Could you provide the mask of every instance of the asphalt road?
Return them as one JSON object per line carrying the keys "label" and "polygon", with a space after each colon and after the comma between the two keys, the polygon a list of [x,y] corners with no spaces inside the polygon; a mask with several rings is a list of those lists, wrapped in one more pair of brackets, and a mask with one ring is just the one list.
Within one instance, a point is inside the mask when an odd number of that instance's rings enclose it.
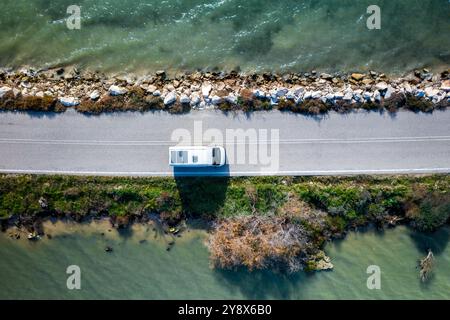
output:
{"label": "asphalt road", "polygon": [[[325,175],[415,173],[450,172],[450,111],[436,112],[430,115],[400,112],[395,117],[385,114],[360,112],[345,115],[331,114],[319,119],[275,111],[257,113],[247,116],[241,113],[225,115],[215,111],[195,111],[185,115],[172,115],[162,112],[141,114],[137,113],[112,114],[97,116],[85,116],[72,111],[60,115],[31,113],[0,113],[0,172],[18,173],[151,176],[170,175]],[[238,129],[244,129],[237,139],[226,139],[223,143],[227,149],[228,165],[222,168],[173,170],[168,164],[168,147],[176,144],[171,135],[181,132],[191,135],[192,141],[185,140],[184,144],[208,144],[213,142],[212,133],[216,138],[231,136]],[[253,135],[253,139],[245,139]]]}

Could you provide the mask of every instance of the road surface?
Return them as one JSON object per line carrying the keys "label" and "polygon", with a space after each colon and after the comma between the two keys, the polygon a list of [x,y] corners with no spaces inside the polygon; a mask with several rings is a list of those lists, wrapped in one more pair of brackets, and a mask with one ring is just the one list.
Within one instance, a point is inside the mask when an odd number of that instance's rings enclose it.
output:
{"label": "road surface", "polygon": [[[204,110],[182,115],[171,115],[165,112],[108,114],[97,116],[85,116],[72,111],[61,114],[15,113],[0,113],[0,172],[11,173],[153,176],[178,175],[330,175],[426,173],[450,172],[450,111],[436,112],[431,115],[400,111],[395,117],[385,114],[360,112],[343,115],[332,113],[320,119],[276,111],[255,113],[248,116],[241,113],[236,115]],[[177,144],[171,136],[178,133],[191,134],[191,144],[208,144],[213,142],[213,138],[228,137],[228,131],[237,135],[236,139],[222,141],[227,148],[228,164],[223,168],[173,170],[168,164],[168,147]]]}

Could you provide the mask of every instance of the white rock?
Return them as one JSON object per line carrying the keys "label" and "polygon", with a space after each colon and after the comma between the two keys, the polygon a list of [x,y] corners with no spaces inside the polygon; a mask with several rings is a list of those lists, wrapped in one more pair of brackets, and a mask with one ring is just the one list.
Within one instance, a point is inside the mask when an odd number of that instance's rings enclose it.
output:
{"label": "white rock", "polygon": [[295,87],[294,87],[293,91],[296,96],[299,96],[305,92],[305,89],[303,87],[297,86]]}
{"label": "white rock", "polygon": [[201,99],[199,95],[195,93],[195,94],[192,95],[190,99],[191,99],[191,105],[193,106],[197,106],[201,101]]}
{"label": "white rock", "polygon": [[153,96],[161,96],[161,94],[160,90],[156,90],[153,92]]}
{"label": "white rock", "polygon": [[424,91],[427,96],[431,98],[432,98],[438,95],[439,92],[440,91],[432,87],[426,87]]}
{"label": "white rock", "polygon": [[377,90],[376,90],[373,95],[374,99],[376,102],[380,102],[381,100],[381,95],[379,91]]}
{"label": "white rock", "polygon": [[217,105],[221,103],[222,102],[222,98],[216,95],[211,98],[211,102],[213,105]]}
{"label": "white rock", "polygon": [[343,100],[347,101],[351,101],[353,98],[353,92],[348,92],[343,96]]}
{"label": "white rock", "polygon": [[334,94],[335,99],[339,99],[337,100],[343,99],[345,95],[344,94],[343,92],[336,92],[338,93],[334,93]]}
{"label": "white rock", "polygon": [[127,93],[128,90],[125,88],[114,85],[112,85],[111,87],[110,85],[109,91],[110,95],[116,96],[118,95],[122,95],[126,93]]}
{"label": "white rock", "polygon": [[367,100],[370,100],[372,97],[372,93],[367,91],[363,93],[363,98]]}
{"label": "white rock", "polygon": [[59,100],[59,102],[63,105],[67,107],[71,107],[79,105],[79,101],[74,97],[60,97]]}
{"label": "white rock", "polygon": [[208,96],[209,98],[210,93],[212,89],[212,88],[211,84],[207,83],[203,84],[201,89],[203,97],[207,98]]}
{"label": "white rock", "polygon": [[190,96],[185,95],[187,94],[182,94],[180,98],[180,103],[185,104],[189,104],[191,101],[189,97]]}
{"label": "white rock", "polygon": [[1,98],[7,93],[12,90],[12,89],[6,86],[4,86],[0,88],[0,98]]}
{"label": "white rock", "polygon": [[100,98],[100,92],[97,90],[95,90],[91,92],[89,96],[90,99],[92,100],[96,100]]}
{"label": "white rock", "polygon": [[153,85],[149,85],[145,90],[149,93],[152,94],[156,91],[157,91],[157,87]]}
{"label": "white rock", "polygon": [[262,99],[266,98],[266,93],[264,91],[257,89],[253,91],[253,95],[257,98]]}
{"label": "white rock", "polygon": [[335,95],[331,93],[329,93],[325,96],[326,100],[327,100],[331,101],[335,99]]}
{"label": "white rock", "polygon": [[318,99],[322,96],[322,92],[320,91],[316,91],[312,93],[311,96],[312,99]]}
{"label": "white rock", "polygon": [[275,91],[277,92],[275,93],[277,97],[281,97],[285,96],[288,92],[289,90],[286,88],[279,88]]}
{"label": "white rock", "polygon": [[377,84],[376,85],[376,89],[377,89],[381,91],[383,91],[387,89],[388,87],[387,83],[385,82],[381,82]]}
{"label": "white rock", "polygon": [[305,100],[310,99],[312,96],[312,92],[310,91],[306,91],[303,97]]}
{"label": "white rock", "polygon": [[440,89],[446,91],[446,92],[450,92],[450,80],[446,80],[442,82]]}
{"label": "white rock", "polygon": [[44,96],[44,92],[42,91],[40,91],[36,93],[35,96],[41,98],[45,97]]}
{"label": "white rock", "polygon": [[165,96],[164,101],[164,105],[170,105],[174,103],[176,101],[177,97],[176,93],[177,92],[173,91],[169,93]]}
{"label": "white rock", "polygon": [[392,95],[395,91],[393,87],[389,85],[385,93],[384,98],[387,99],[391,98]]}
{"label": "white rock", "polygon": [[231,93],[229,95],[225,97],[225,100],[228,102],[232,104],[237,104],[237,96]]}
{"label": "white rock", "polygon": [[285,95],[286,99],[293,100],[295,100],[296,96],[293,91],[289,91],[286,95],[286,97]]}

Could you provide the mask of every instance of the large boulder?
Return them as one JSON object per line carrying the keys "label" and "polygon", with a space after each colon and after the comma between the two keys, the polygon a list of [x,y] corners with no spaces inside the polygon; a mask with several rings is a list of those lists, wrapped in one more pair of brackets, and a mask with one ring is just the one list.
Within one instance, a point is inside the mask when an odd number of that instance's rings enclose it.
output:
{"label": "large boulder", "polygon": [[61,97],[58,99],[61,104],[66,107],[71,107],[79,105],[79,103],[80,103],[78,99],[74,97]]}
{"label": "large boulder", "polygon": [[164,101],[164,105],[170,105],[176,102],[177,96],[175,91],[172,91],[165,96]]}
{"label": "large boulder", "polygon": [[11,91],[12,89],[6,86],[4,86],[0,88],[0,98],[1,98],[7,93]]}
{"label": "large boulder", "polygon": [[111,87],[110,85],[109,91],[110,95],[114,96],[126,94],[128,90],[125,88],[119,86],[113,85]]}

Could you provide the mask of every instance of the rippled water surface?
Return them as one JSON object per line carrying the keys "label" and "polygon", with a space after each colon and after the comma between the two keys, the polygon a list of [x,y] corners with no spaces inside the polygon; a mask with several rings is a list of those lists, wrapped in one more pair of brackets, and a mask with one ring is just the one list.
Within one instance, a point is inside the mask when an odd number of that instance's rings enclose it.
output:
{"label": "rippled water surface", "polygon": [[304,71],[314,69],[329,71],[341,71],[375,69],[390,73],[402,72],[418,66],[448,66],[450,59],[450,2],[446,0],[376,0],[381,9],[381,30],[368,30],[366,26],[367,8],[374,1],[366,0],[199,0],[79,0],[74,2],[81,6],[81,30],[68,30],[65,22],[67,6],[74,4],[73,0],[2,0],[0,6],[0,66],[10,66],[31,65],[40,67],[73,64],[111,72],[141,72],[163,68],[171,70],[216,69],[231,69],[239,67],[245,71],[269,70],[274,71]]}
{"label": "rippled water surface", "polygon": [[[48,232],[54,235],[52,240],[46,239],[33,243],[25,239],[17,240],[10,239],[4,233],[0,233],[0,299],[22,298],[41,299],[82,298],[99,299],[295,299],[450,299],[450,250],[449,246],[450,228],[445,228],[430,236],[415,233],[405,227],[400,227],[380,233],[373,231],[350,233],[346,239],[327,245],[326,250],[335,266],[334,271],[310,274],[300,273],[290,276],[273,274],[272,272],[216,271],[209,268],[207,249],[204,244],[207,234],[200,230],[192,230],[176,240],[172,250],[166,251],[168,239],[156,237],[152,227],[140,226],[122,235],[95,225],[72,226],[58,225]],[[428,283],[424,284],[419,281],[417,263],[426,253],[426,248],[432,248],[436,257],[436,265],[434,275]],[[74,264],[81,267],[82,289],[71,291],[66,288],[66,267]],[[381,290],[368,290],[366,285],[367,277],[366,270],[369,265],[378,265],[381,269]],[[108,254],[103,250],[110,245],[114,251]]]}

